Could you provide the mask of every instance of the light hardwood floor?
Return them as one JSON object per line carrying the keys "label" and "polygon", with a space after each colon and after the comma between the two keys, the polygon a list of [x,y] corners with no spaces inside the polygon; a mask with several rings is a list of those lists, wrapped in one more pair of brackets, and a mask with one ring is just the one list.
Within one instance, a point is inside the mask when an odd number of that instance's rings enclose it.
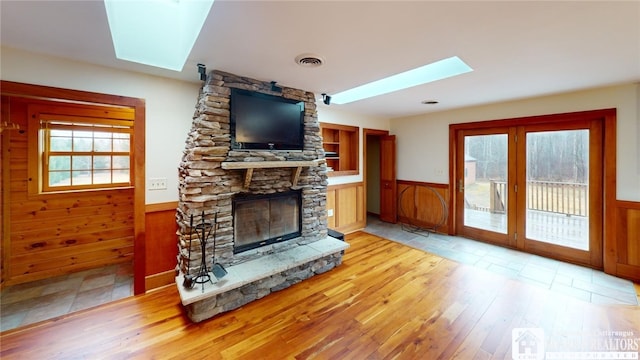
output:
{"label": "light hardwood floor", "polygon": [[186,318],[174,286],[0,334],[0,358],[5,359],[104,359],[188,359],[433,359],[512,358],[513,328],[531,328],[544,333],[547,351],[578,351],[576,339],[621,337],[621,333],[611,334],[602,331],[620,331],[636,339],[640,338],[640,308],[632,306],[599,306],[562,295],[470,266],[464,265],[363,232],[347,235],[349,244],[342,266],[202,323],[192,323]]}

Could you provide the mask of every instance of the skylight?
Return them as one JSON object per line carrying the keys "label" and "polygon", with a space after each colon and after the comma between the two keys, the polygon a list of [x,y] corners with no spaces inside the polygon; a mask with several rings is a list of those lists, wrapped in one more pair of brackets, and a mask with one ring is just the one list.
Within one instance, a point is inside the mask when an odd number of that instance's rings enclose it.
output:
{"label": "skylight", "polygon": [[212,6],[214,0],[104,0],[108,21],[117,58],[125,60],[177,71],[182,70]]}
{"label": "skylight", "polygon": [[445,59],[385,78],[368,83],[330,96],[332,103],[339,104],[344,104],[408,88],[451,77],[472,71],[474,70],[456,56]]}

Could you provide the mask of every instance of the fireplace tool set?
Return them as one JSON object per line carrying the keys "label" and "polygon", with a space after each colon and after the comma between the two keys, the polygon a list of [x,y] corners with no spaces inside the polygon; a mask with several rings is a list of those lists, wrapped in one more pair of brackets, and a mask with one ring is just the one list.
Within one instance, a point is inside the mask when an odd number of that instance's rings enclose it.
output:
{"label": "fireplace tool set", "polygon": [[[204,292],[204,283],[209,282],[214,283],[210,274],[212,273],[218,280],[227,275],[227,271],[222,264],[216,262],[215,257],[217,221],[217,211],[214,215],[214,219],[213,223],[206,223],[203,210],[201,217],[201,222],[194,227],[194,219],[192,214],[190,217],[190,231],[188,255],[189,259],[187,268],[187,272],[184,276],[183,285],[186,288],[191,289],[197,284],[202,284],[202,292]],[[201,262],[198,273],[195,275],[190,274],[191,250],[192,239],[194,234],[200,238],[201,254]],[[212,234],[213,244],[212,265],[211,269],[208,268],[206,260],[206,247],[207,241]]]}

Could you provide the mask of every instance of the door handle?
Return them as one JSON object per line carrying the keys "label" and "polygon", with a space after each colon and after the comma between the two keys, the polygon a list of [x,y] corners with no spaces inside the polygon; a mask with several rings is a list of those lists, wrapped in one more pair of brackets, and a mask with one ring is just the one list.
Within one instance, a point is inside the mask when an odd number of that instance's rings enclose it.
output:
{"label": "door handle", "polygon": [[459,179],[458,182],[458,187],[460,193],[464,192],[464,184],[462,179]]}

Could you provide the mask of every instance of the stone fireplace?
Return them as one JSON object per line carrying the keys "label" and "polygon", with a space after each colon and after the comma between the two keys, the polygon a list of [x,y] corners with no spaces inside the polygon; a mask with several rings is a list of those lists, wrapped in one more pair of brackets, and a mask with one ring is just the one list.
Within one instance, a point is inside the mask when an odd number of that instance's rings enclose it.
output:
{"label": "stone fireplace", "polygon": [[[326,196],[327,178],[314,94],[300,90],[284,87],[281,92],[273,92],[271,82],[264,82],[213,70],[200,91],[191,129],[185,142],[185,148],[179,168],[179,203],[176,215],[178,230],[177,285],[188,315],[193,321],[200,321],[221,312],[231,310],[319,273],[327,271],[341,263],[342,253],[347,244],[327,236]],[[231,150],[230,115],[230,98],[231,88],[254,91],[304,102],[304,147],[303,151]],[[210,267],[214,261],[228,269],[228,276],[189,289],[182,286],[184,274],[198,274],[203,255]],[[199,236],[193,236],[192,219],[215,226],[215,241],[208,240],[203,254]]]}

